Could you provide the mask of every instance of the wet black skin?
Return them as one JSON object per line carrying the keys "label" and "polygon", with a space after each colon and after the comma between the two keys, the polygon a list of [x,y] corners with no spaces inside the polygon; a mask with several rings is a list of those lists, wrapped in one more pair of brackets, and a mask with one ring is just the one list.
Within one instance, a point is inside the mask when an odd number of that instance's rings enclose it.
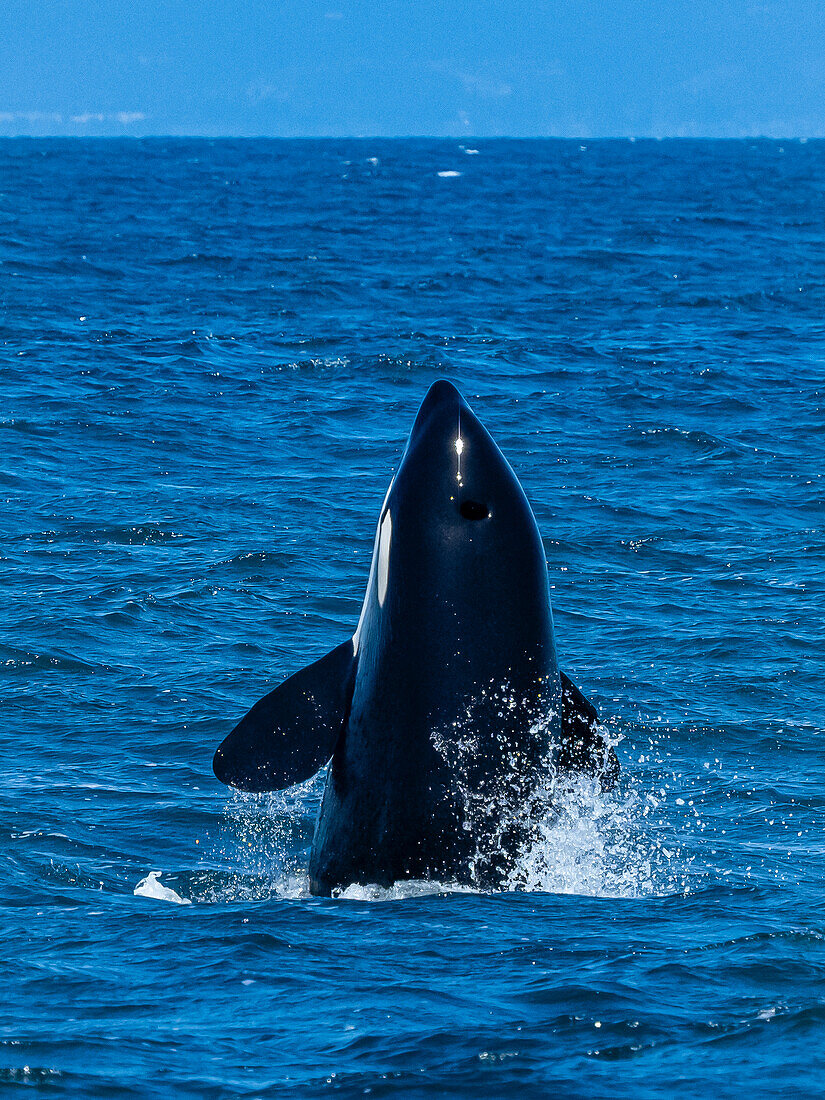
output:
{"label": "wet black skin", "polygon": [[485,428],[449,381],[432,385],[415,420],[402,460],[380,513],[372,566],[360,622],[352,640],[290,679],[255,706],[217,750],[214,765],[218,778],[247,790],[275,789],[308,777],[332,757],[310,859],[310,889],[320,895],[356,882],[383,885],[410,878],[495,886],[506,882],[529,827],[522,812],[535,785],[550,766],[597,771],[608,785],[617,771],[616,759],[597,731],[595,711],[566,678],[564,694],[556,656],[544,550],[535,519],[517,478]]}

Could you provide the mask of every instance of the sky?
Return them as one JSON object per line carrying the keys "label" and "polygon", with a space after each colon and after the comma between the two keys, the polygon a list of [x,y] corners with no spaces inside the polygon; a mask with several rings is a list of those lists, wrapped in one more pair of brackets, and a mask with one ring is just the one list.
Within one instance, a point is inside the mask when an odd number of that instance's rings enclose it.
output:
{"label": "sky", "polygon": [[3,0],[0,19],[0,135],[408,136],[599,136],[825,137],[825,0],[318,0]]}

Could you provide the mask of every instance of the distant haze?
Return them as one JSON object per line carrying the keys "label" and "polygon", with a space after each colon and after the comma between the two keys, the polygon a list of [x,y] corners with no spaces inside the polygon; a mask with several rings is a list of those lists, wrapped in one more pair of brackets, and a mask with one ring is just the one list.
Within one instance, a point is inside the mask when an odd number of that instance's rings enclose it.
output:
{"label": "distant haze", "polygon": [[5,0],[0,18],[0,135],[138,135],[405,136],[825,136],[825,17],[821,0],[333,0],[58,0],[40,5],[27,0]]}

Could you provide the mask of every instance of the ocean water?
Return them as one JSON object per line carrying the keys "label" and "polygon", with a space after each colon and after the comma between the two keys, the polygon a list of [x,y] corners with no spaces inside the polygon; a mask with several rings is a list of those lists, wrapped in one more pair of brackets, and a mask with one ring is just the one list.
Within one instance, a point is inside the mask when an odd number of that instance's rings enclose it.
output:
{"label": "ocean water", "polygon": [[[412,141],[4,140],[0,145],[0,672],[3,725],[0,749],[1,1090],[88,1097],[203,1096],[821,1096],[825,1079],[825,507],[825,144],[817,142],[625,142]],[[618,790],[602,796],[585,784],[552,807],[520,871],[528,889],[486,895],[423,883],[320,900],[307,896],[307,855],[324,777],[281,795],[231,794],[211,776],[212,751],[242,713],[282,678],[349,636],[358,618],[380,504],[421,398],[437,376],[456,382],[509,458],[531,500],[545,541],[561,664],[601,711],[623,766]]]}

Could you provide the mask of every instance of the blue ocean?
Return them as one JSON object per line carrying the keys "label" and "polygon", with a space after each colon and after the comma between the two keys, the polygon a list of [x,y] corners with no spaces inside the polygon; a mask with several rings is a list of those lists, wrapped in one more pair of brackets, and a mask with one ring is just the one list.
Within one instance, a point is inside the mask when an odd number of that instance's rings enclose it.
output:
{"label": "blue ocean", "polygon": [[[0,1092],[86,1097],[514,1097],[821,1096],[825,1079],[825,143],[813,141],[49,140],[0,141],[0,591],[2,714]],[[380,506],[426,388],[440,376],[455,382],[509,459],[533,507],[546,549],[560,665],[599,709],[622,766],[619,784],[607,794],[586,783],[547,810],[540,841],[524,854],[520,890],[483,893],[435,882],[353,887],[330,899],[310,897],[306,866],[325,776],[276,795],[233,794],[212,776],[213,750],[251,705],[283,679],[350,636],[359,617]]]}

